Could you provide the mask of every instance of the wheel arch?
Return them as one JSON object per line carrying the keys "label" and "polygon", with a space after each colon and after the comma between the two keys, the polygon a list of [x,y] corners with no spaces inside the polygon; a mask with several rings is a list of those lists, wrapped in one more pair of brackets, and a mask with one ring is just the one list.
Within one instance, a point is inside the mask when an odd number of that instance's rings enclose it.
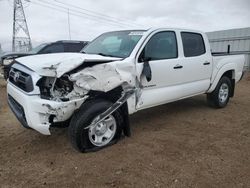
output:
{"label": "wheel arch", "polygon": [[[90,91],[88,95],[90,96],[88,100],[91,100],[102,99],[110,101],[113,103],[117,102],[122,95],[122,94],[124,91],[122,86],[119,86],[107,92],[95,91]],[[120,108],[119,108],[122,113],[121,112],[122,116],[124,125],[123,128],[124,135],[129,136],[127,137],[131,136],[130,126],[129,117],[128,103],[127,101],[123,104],[122,104]]]}
{"label": "wheel arch", "polygon": [[234,96],[235,80],[235,76],[236,72],[235,71],[236,69],[235,64],[228,64],[224,66],[223,66],[217,73],[211,84],[211,85],[208,91],[206,92],[209,93],[210,93],[214,91],[221,78],[224,76],[228,77],[231,81],[232,85],[232,92],[230,93],[230,97],[233,97]]}

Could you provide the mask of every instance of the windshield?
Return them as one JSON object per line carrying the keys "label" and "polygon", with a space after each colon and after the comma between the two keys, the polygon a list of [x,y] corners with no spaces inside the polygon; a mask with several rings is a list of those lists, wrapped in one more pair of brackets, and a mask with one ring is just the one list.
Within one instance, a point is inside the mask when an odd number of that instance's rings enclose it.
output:
{"label": "windshield", "polygon": [[82,50],[83,53],[92,54],[97,54],[105,56],[118,57],[125,58],[129,56],[138,42],[141,38],[144,32],[145,31],[139,30],[135,31],[121,31],[111,32],[103,34],[94,40]]}
{"label": "windshield", "polygon": [[30,51],[28,52],[35,54],[36,54],[47,45],[48,45],[48,43],[45,43],[41,44],[34,48]]}

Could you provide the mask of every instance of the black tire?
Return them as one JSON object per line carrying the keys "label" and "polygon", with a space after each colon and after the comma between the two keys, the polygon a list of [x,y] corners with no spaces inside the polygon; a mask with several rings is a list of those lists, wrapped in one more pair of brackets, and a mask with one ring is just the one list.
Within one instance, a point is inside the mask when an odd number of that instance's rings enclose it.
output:
{"label": "black tire", "polygon": [[119,109],[112,113],[112,115],[114,118],[116,122],[116,130],[115,134],[113,138],[109,143],[104,146],[99,147],[92,144],[89,138],[89,129],[85,128],[90,125],[95,118],[100,114],[107,110],[112,104],[112,102],[102,99],[95,99],[97,100],[93,100],[85,102],[80,108],[73,116],[71,120],[69,128],[68,127],[69,132],[69,136],[72,144],[75,149],[81,152],[87,152],[96,151],[106,147],[114,144],[120,139],[122,132],[123,119],[122,118],[121,112]]}
{"label": "black tire", "polygon": [[[228,77],[224,76],[223,76],[218,83],[215,89],[212,93],[207,94],[207,100],[209,105],[216,108],[222,108],[226,107],[229,101],[232,91],[232,83],[230,79]],[[219,96],[220,88],[223,86],[221,85],[227,86],[229,91],[228,90],[228,94],[225,100],[221,101]]]}

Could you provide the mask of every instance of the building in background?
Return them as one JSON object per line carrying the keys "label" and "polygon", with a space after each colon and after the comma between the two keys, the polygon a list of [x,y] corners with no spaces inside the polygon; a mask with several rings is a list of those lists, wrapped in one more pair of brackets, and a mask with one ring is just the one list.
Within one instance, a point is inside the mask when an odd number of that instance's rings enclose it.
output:
{"label": "building in background", "polygon": [[250,27],[246,28],[242,28],[236,29],[225,30],[210,32],[207,33],[210,43],[212,51],[213,52],[228,52],[229,49],[231,54],[244,54],[246,57],[246,62],[245,66],[249,69],[250,65]]}

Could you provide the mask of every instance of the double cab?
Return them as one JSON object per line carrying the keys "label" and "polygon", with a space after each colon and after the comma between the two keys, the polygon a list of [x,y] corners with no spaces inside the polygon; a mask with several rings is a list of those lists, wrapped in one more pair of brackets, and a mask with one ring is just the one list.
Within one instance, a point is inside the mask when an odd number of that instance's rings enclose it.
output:
{"label": "double cab", "polygon": [[122,135],[130,136],[129,115],[145,109],[194,96],[206,93],[208,102],[211,106],[222,108],[226,106],[230,98],[234,96],[235,84],[242,78],[245,59],[243,55],[212,55],[208,39],[205,33],[193,30],[169,28],[154,28],[147,30],[132,30],[108,32],[101,35],[90,43],[79,53],[59,53],[24,57],[16,59],[10,71],[7,88],[9,106],[24,127],[33,129],[45,135],[50,135],[50,128],[59,123],[68,125],[68,129],[72,145],[81,152],[95,151],[108,146],[117,142]]}

